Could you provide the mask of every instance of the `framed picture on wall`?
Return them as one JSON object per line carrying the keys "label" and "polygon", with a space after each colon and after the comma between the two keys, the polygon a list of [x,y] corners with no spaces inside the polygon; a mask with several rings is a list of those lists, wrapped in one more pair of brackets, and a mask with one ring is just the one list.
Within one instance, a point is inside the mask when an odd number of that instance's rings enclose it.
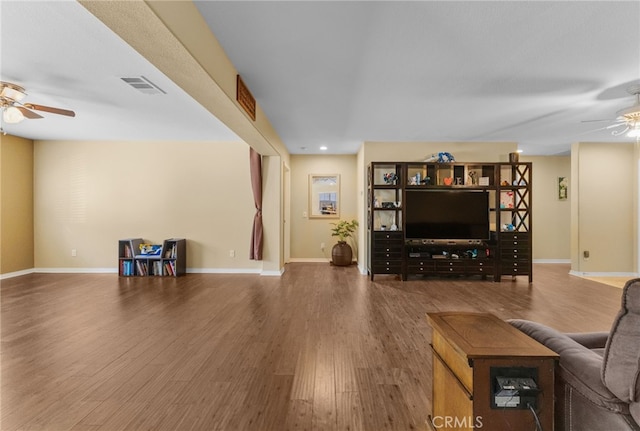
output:
{"label": "framed picture on wall", "polygon": [[557,196],[559,200],[567,200],[568,198],[568,178],[566,177],[558,177],[557,188]]}
{"label": "framed picture on wall", "polygon": [[340,176],[336,174],[309,174],[309,218],[339,218],[340,202]]}

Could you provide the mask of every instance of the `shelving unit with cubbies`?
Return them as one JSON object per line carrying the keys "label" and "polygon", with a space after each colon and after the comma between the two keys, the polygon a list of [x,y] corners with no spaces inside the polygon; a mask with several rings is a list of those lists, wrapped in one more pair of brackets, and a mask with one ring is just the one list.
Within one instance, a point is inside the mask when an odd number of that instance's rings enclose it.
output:
{"label": "shelving unit with cubbies", "polygon": [[141,253],[141,245],[147,243],[141,238],[131,238],[118,241],[118,254],[119,258],[118,269],[119,276],[127,277],[140,276],[179,276],[186,273],[186,240],[182,238],[173,238],[164,240],[160,249],[159,253],[151,255]]}

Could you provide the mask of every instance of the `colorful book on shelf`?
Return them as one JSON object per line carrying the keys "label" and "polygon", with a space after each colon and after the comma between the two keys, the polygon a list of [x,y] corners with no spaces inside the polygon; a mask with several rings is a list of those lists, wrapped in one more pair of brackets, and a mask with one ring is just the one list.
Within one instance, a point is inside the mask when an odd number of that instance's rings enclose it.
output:
{"label": "colorful book on shelf", "polygon": [[165,255],[164,253],[165,258],[176,258],[177,250],[176,243],[170,243],[165,251]]}
{"label": "colorful book on shelf", "polygon": [[165,274],[166,275],[171,276],[175,275],[174,266],[173,268],[172,262],[165,262],[164,266]]}

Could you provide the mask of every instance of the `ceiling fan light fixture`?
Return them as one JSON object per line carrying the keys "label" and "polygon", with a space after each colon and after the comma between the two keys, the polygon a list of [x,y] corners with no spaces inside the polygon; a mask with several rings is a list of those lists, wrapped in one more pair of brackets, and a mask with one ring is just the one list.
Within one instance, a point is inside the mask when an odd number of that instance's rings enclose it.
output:
{"label": "ceiling fan light fixture", "polygon": [[22,112],[17,108],[13,106],[10,106],[3,109],[3,121],[8,124],[14,124],[19,123],[24,120],[24,116]]}
{"label": "ceiling fan light fixture", "polygon": [[640,136],[640,122],[636,122],[633,126],[630,127],[626,135],[628,137],[639,138]]}
{"label": "ceiling fan light fixture", "polygon": [[19,102],[26,96],[26,94],[23,88],[15,85],[4,82],[0,82],[0,98],[6,99]]}

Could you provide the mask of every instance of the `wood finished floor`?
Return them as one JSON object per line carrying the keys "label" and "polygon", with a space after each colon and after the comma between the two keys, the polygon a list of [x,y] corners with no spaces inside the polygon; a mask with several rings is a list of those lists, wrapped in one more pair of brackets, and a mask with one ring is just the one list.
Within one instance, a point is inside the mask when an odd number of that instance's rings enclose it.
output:
{"label": "wood finished floor", "polygon": [[424,317],[430,311],[488,311],[502,318],[524,318],[540,321],[564,331],[608,330],[619,306],[621,289],[568,275],[567,265],[535,265],[534,284],[528,285],[526,277],[499,283],[458,279],[401,281],[386,276],[372,282],[353,267],[343,268],[320,264],[291,263],[283,276],[190,274],[180,278],[121,278],[108,274],[33,274],[5,280],[1,284],[1,430],[74,430],[109,431],[126,430],[425,430],[430,407],[431,356],[429,346],[431,333]]}

